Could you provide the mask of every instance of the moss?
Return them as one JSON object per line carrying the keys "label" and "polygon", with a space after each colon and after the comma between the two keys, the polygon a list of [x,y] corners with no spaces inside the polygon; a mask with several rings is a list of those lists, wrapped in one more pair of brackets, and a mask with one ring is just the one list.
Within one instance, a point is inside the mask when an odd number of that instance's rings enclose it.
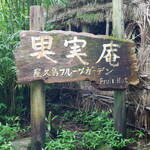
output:
{"label": "moss", "polygon": [[98,14],[86,14],[80,15],[82,14],[77,14],[75,18],[83,19],[84,21],[97,22],[99,19],[97,15]]}
{"label": "moss", "polygon": [[122,42],[129,42],[134,44],[134,42],[130,40],[122,39],[110,36],[109,35],[108,39],[113,40],[114,40]]}

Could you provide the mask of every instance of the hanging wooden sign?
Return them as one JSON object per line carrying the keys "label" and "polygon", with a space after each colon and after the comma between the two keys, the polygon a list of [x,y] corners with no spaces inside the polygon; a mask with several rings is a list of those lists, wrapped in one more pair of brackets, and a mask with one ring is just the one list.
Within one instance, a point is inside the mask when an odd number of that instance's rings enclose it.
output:
{"label": "hanging wooden sign", "polygon": [[100,88],[105,89],[124,89],[128,87],[128,85],[132,84],[134,85],[138,83],[136,60],[134,53],[134,43],[131,41],[123,40],[101,35],[95,35],[87,33],[79,33],[68,31],[51,31],[47,32],[33,31],[24,31],[20,33],[21,45],[14,53],[15,60],[17,68],[17,74],[18,82],[23,84],[30,83],[36,80],[42,80],[46,83],[58,83],[79,81],[83,80],[87,80],[91,81]]}

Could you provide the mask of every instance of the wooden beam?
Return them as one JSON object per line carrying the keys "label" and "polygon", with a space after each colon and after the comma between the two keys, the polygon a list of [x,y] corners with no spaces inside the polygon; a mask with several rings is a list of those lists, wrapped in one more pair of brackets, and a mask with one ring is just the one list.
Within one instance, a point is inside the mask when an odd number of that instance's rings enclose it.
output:
{"label": "wooden beam", "polygon": [[112,17],[113,25],[113,36],[119,38],[123,39],[124,37],[124,24],[123,9],[123,0],[113,0],[113,13],[112,15],[113,19]]}
{"label": "wooden beam", "polygon": [[[89,81],[80,81],[79,83],[81,90],[88,89],[90,87],[88,86],[92,84],[89,84]],[[82,24],[81,27],[82,32],[87,32],[88,34],[89,29],[87,25],[86,24]]]}
{"label": "wooden beam", "polygon": [[114,94],[114,126],[117,131],[123,135],[124,138],[126,135],[126,105],[125,94],[125,90],[118,90],[120,91],[115,91]]}
{"label": "wooden beam", "polygon": [[[125,90],[121,90],[119,91],[115,91],[114,94],[114,125],[115,129],[125,137],[126,135],[126,107],[125,94]],[[113,36],[119,38],[124,38],[124,27],[123,10],[123,0],[113,0]]]}
{"label": "wooden beam", "polygon": [[81,29],[82,27],[82,32],[87,32],[88,33],[89,32],[89,28],[88,25],[84,24],[82,24]]}
{"label": "wooden beam", "polygon": [[[42,81],[36,81],[32,83],[31,84],[31,128],[32,132],[31,143],[31,150],[41,150],[44,145],[45,139],[45,133],[46,129],[45,120],[45,99],[44,82]],[[32,6],[30,9],[30,30],[44,31],[44,10],[42,7],[38,6]]]}

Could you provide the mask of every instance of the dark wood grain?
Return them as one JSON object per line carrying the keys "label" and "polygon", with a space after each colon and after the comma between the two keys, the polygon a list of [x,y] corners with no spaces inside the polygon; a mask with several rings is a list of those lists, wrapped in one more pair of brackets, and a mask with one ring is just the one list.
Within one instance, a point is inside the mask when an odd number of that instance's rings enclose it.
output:
{"label": "dark wood grain", "polygon": [[[51,31],[47,32],[33,31],[24,31],[20,33],[21,45],[14,54],[17,68],[18,70],[17,72],[18,82],[23,84],[38,80],[42,80],[46,83],[58,83],[79,81],[86,80],[92,81],[95,86],[102,89],[124,89],[128,87],[128,85],[132,84],[134,85],[138,83],[137,71],[136,64],[136,60],[134,52],[134,43],[131,41],[123,40],[112,37],[89,34],[90,33],[79,33],[68,31]],[[41,50],[36,50],[32,47],[33,43],[31,42],[32,37],[43,37],[47,36],[53,38],[51,48],[47,49],[45,47],[44,51],[48,51],[56,54],[46,54],[46,56],[38,56],[41,58],[37,59],[37,56],[30,56],[34,54],[34,53],[41,52]],[[75,42],[80,47],[81,51],[77,52],[80,58],[76,57],[78,56],[67,58],[67,56],[71,54],[72,48],[74,45],[74,43],[68,43],[68,46],[64,47],[65,40],[69,41],[74,40],[75,37],[79,40],[84,40],[87,42],[85,47],[82,47],[84,43],[80,42],[81,43]],[[107,61],[106,58],[108,55],[108,46],[104,54],[104,44],[111,44],[112,42],[113,48],[112,46],[113,51],[111,54],[112,57],[110,61]],[[86,56],[79,55],[79,53],[86,53]],[[97,62],[100,58],[100,56],[103,56],[101,61]],[[117,44],[119,47],[114,46],[113,44]],[[115,59],[115,56],[120,57]],[[115,52],[114,49],[118,49]]]}
{"label": "dark wood grain", "polygon": [[[31,116],[31,150],[41,150],[44,146],[46,135],[46,127],[45,116],[46,118],[45,111],[46,108],[45,103],[45,85],[43,81],[35,80],[37,81],[33,81],[30,85],[30,98]],[[33,30],[41,31],[44,30],[44,8],[43,8],[39,6],[31,6],[30,9],[30,29]],[[24,54],[23,53],[25,52],[26,54],[26,51],[20,52],[22,53],[21,57],[24,55],[25,57],[27,56],[28,58],[28,55]],[[20,58],[20,60],[23,66],[23,61],[26,65],[28,62],[24,62],[22,58],[22,61]],[[27,44],[26,45],[27,47]]]}

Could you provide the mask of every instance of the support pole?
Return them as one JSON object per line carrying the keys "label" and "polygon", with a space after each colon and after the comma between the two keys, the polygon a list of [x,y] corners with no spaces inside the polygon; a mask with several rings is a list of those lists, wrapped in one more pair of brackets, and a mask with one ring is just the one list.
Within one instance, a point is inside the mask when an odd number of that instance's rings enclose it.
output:
{"label": "support pole", "polygon": [[[125,94],[125,90],[121,90],[119,91],[115,91],[114,94],[114,125],[115,129],[125,137],[126,135],[126,105]],[[113,22],[113,36],[119,38],[124,38],[124,27],[123,10],[123,0],[113,0],[113,14],[112,18]]]}
{"label": "support pole", "polygon": [[[80,84],[80,88],[83,89],[87,88],[89,86],[88,82],[89,84],[89,81],[80,81],[79,84]],[[88,25],[84,24],[82,24],[81,27],[82,32],[87,32],[88,33],[89,32],[89,28]]]}
{"label": "support pole", "polygon": [[81,29],[82,27],[82,32],[87,32],[88,33],[89,32],[89,28],[88,25],[84,24],[82,24]]}
{"label": "support pole", "polygon": [[[32,131],[31,140],[31,150],[41,150],[44,145],[45,139],[46,124],[45,123],[45,97],[44,82],[42,81],[36,81],[32,83],[31,84],[31,88],[30,86],[31,92],[30,96],[31,100],[31,133]],[[44,10],[42,7],[38,6],[31,6],[30,11],[30,30],[44,31]]]}
{"label": "support pole", "polygon": [[116,130],[117,131],[122,134],[125,139],[126,133],[126,103],[125,96],[125,92],[124,90],[120,91],[122,90],[118,91],[115,91],[114,94],[114,126]]}

